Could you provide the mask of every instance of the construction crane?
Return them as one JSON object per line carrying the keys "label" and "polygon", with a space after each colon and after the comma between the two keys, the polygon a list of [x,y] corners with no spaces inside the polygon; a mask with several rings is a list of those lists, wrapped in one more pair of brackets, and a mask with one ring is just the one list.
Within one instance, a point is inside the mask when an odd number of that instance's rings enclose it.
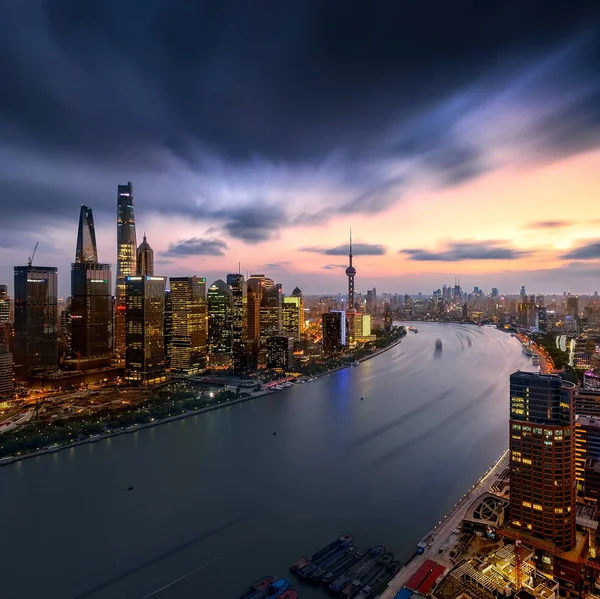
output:
{"label": "construction crane", "polygon": [[36,242],[32,255],[29,257],[28,262],[28,267],[31,267],[34,258],[39,244],[39,242]]}

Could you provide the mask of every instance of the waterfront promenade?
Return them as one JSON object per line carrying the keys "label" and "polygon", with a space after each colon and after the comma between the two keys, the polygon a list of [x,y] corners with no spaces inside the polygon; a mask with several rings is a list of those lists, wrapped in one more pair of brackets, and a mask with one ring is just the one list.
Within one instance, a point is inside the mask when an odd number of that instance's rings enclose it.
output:
{"label": "waterfront promenade", "polygon": [[453,530],[459,527],[471,503],[478,497],[489,491],[502,473],[508,466],[508,449],[498,460],[461,499],[443,519],[433,529],[434,534],[427,549],[420,555],[416,555],[408,562],[391,582],[385,592],[381,595],[380,599],[393,599],[410,578],[428,558],[433,560],[450,569],[454,564],[448,554],[457,542]]}

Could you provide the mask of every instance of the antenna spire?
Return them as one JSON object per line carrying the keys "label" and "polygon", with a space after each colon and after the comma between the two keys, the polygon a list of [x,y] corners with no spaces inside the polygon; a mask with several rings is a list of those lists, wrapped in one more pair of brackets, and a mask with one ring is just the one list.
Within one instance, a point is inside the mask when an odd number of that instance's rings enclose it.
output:
{"label": "antenna spire", "polygon": [[352,256],[352,229],[350,229],[350,238],[349,255]]}

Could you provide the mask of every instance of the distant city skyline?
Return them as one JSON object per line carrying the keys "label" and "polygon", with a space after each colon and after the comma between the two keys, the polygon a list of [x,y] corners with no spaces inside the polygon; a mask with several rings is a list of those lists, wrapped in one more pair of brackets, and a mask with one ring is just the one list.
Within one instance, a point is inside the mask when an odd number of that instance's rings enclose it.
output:
{"label": "distant city skyline", "polygon": [[[212,282],[235,270],[241,260],[243,273],[265,272],[289,289],[299,286],[308,294],[333,293],[346,287],[347,230],[353,228],[357,292],[375,286],[383,291],[425,293],[460,274],[463,285],[517,292],[524,283],[535,293],[562,292],[565,288],[592,294],[600,285],[600,124],[597,115],[600,93],[597,2],[584,2],[570,8],[540,0],[488,3],[477,11],[465,0],[439,4],[434,24],[426,6],[388,2],[370,10],[363,6],[347,6],[341,19],[337,5],[284,4],[275,12],[266,7],[222,6],[205,19],[203,3],[157,0],[139,10],[139,3],[123,0],[116,12],[109,5],[35,9],[36,3],[15,3],[0,22],[0,35],[12,65],[2,69],[4,85],[0,100],[0,170],[5,198],[0,226],[0,281],[10,283],[13,265],[24,264],[38,240],[37,265],[59,267],[60,295],[67,295],[72,246],[66,233],[75,229],[80,203],[94,209],[98,254],[111,260],[116,275],[115,186],[131,180],[136,191],[136,223],[153,245],[157,275],[205,277]],[[134,44],[122,23],[137,22]]]}

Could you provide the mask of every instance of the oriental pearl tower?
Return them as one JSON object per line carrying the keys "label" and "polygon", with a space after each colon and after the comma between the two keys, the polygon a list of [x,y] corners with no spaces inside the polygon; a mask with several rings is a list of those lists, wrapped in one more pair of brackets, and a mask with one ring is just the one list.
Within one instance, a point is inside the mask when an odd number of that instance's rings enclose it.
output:
{"label": "oriental pearl tower", "polygon": [[356,274],[356,270],[352,263],[353,254],[352,253],[352,235],[350,230],[349,261],[349,265],[346,270],[346,274],[348,278],[348,305],[347,309],[348,325],[348,335],[350,343],[354,341],[355,326],[354,325],[354,316],[356,312],[354,304],[354,278]]}

